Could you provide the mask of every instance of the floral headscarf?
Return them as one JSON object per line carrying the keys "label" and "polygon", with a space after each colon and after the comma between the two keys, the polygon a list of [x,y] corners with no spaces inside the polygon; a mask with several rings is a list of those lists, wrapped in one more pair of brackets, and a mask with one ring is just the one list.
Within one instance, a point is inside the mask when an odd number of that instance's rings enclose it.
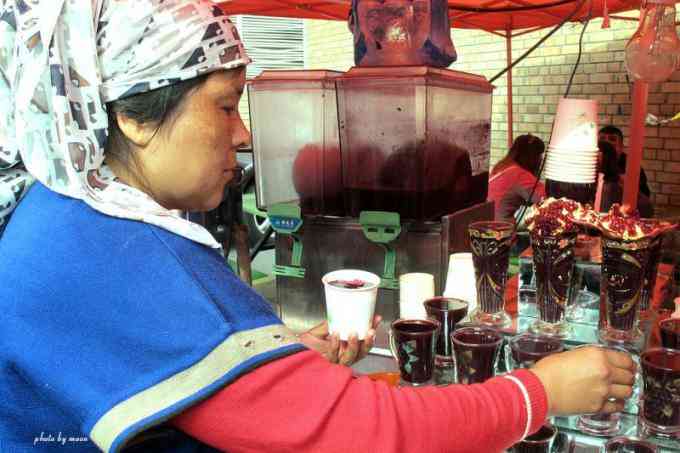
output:
{"label": "floral headscarf", "polygon": [[104,163],[104,150],[108,135],[107,102],[148,91],[220,69],[230,69],[250,63],[235,27],[218,7],[207,0],[1,0],[0,5],[0,172],[0,235],[12,212],[34,180],[38,180],[52,190],[84,201],[93,208],[108,215],[137,220],[156,225],[198,242],[217,248],[218,244],[204,228],[181,218],[176,212],[165,209],[144,193],[119,182]]}

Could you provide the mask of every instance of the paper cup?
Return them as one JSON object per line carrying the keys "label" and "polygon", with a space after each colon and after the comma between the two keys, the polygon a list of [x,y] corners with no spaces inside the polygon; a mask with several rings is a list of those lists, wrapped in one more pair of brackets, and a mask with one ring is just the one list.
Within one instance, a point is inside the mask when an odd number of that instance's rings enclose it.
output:
{"label": "paper cup", "polygon": [[597,156],[588,157],[582,156],[563,155],[555,154],[549,154],[546,163],[549,161],[558,162],[562,162],[582,165],[591,164],[589,165],[596,164],[598,160]]}
{"label": "paper cup", "polygon": [[565,98],[561,98],[558,104],[554,122],[549,146],[553,148],[580,149],[597,149],[597,144],[598,133],[597,124],[597,102],[593,100]]}
{"label": "paper cup", "polygon": [[546,155],[549,156],[559,156],[565,158],[570,158],[574,160],[583,160],[581,159],[593,160],[593,159],[597,160],[597,151],[594,153],[577,153],[569,151],[561,151],[549,150]]}
{"label": "paper cup", "polygon": [[590,168],[576,168],[565,165],[559,165],[552,163],[546,165],[544,176],[548,179],[561,182],[580,183],[593,183],[597,180],[596,167],[594,166]]}
{"label": "paper cup", "polygon": [[588,162],[589,163],[593,162],[597,162],[598,158],[597,152],[593,153],[576,153],[566,152],[548,151],[546,155],[546,159],[550,160],[561,161],[568,161],[582,163]]}
{"label": "paper cup", "polygon": [[596,177],[583,176],[579,175],[565,175],[564,173],[560,174],[550,174],[546,173],[545,175],[546,179],[549,179],[554,181],[570,183],[579,184],[592,184],[596,182]]}
{"label": "paper cup", "polygon": [[567,165],[578,166],[595,167],[598,161],[597,158],[577,158],[558,156],[548,156],[546,159],[546,165],[549,165],[550,163],[558,165]]}
{"label": "paper cup", "polygon": [[558,152],[556,153],[564,152],[576,154],[586,154],[588,155],[599,152],[599,148],[597,147],[576,148],[570,147],[555,147],[548,145],[548,152]]}
{"label": "paper cup", "polygon": [[434,275],[426,273],[408,273],[400,276],[399,280],[400,302],[400,317],[414,319],[426,319],[427,315],[423,302],[434,297]]}
{"label": "paper cup", "polygon": [[546,175],[546,179],[551,179],[549,180],[565,183],[578,184],[582,184],[586,185],[593,184],[596,182],[593,178],[583,177],[567,177],[555,175]]}
{"label": "paper cup", "polygon": [[[331,272],[323,276],[322,280],[325,292],[327,317],[330,333],[338,333],[341,340],[348,340],[350,333],[356,333],[359,340],[363,340],[367,332],[372,326],[378,287],[380,283],[380,277],[372,273],[360,270],[346,269]],[[330,283],[336,281],[352,281],[359,280],[365,282],[364,286],[357,288],[344,288]]]}
{"label": "paper cup", "polygon": [[586,152],[577,152],[570,150],[561,151],[563,150],[548,149],[547,155],[564,156],[576,159],[597,159],[598,150]]}
{"label": "paper cup", "polygon": [[567,157],[575,159],[597,159],[599,151],[597,150],[587,151],[561,150],[549,149],[546,156],[556,156]]}
{"label": "paper cup", "polygon": [[597,166],[595,163],[586,165],[575,164],[567,162],[563,162],[558,165],[553,165],[547,166],[549,171],[558,171],[563,172],[574,173],[579,174],[585,176],[589,176],[596,170]]}
{"label": "paper cup", "polygon": [[596,162],[588,163],[580,163],[569,161],[564,160],[560,161],[557,159],[551,159],[546,162],[546,170],[552,170],[563,171],[565,167],[569,167],[570,171],[578,170],[591,172],[598,167]]}
{"label": "paper cup", "polygon": [[[568,178],[573,176],[578,178],[590,180],[596,180],[594,173],[595,169],[578,169],[570,167],[564,165],[560,171],[553,169],[549,171],[545,171],[545,176],[549,178],[549,175],[557,175],[563,178]],[[568,179],[564,179],[567,181],[572,181]]]}
{"label": "paper cup", "polygon": [[572,159],[565,159],[555,158],[550,161],[555,164],[558,168],[564,166],[568,166],[577,169],[592,169],[597,167],[597,160],[590,161],[586,160],[580,161]]}
{"label": "paper cup", "polygon": [[477,306],[477,295],[475,274],[472,253],[459,253],[451,254],[449,260],[449,264],[445,288],[443,295],[445,297],[460,299],[468,302],[468,313],[473,312]]}

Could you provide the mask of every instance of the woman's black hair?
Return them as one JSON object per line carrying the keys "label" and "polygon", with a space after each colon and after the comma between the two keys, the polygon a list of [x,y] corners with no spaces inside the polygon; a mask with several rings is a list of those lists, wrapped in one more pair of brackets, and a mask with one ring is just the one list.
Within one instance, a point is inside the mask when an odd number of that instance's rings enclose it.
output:
{"label": "woman's black hair", "polygon": [[522,168],[532,173],[537,173],[538,167],[540,164],[540,156],[545,152],[545,144],[541,138],[530,134],[525,134],[517,137],[514,141],[511,148],[508,153],[508,157],[517,163]]}
{"label": "woman's black hair", "polygon": [[618,182],[620,173],[619,172],[618,160],[615,148],[609,142],[601,140],[598,143],[599,152],[601,153],[601,167],[600,171],[603,173],[605,182]]}
{"label": "woman's black hair", "polygon": [[149,124],[155,127],[154,137],[168,122],[172,122],[186,95],[206,81],[208,73],[200,76],[150,91],[116,100],[107,104],[109,127],[109,134],[105,150],[105,156],[109,159],[116,161],[121,164],[138,178],[142,176],[136,166],[136,161],[133,147],[118,125],[116,115],[121,114],[141,124]]}

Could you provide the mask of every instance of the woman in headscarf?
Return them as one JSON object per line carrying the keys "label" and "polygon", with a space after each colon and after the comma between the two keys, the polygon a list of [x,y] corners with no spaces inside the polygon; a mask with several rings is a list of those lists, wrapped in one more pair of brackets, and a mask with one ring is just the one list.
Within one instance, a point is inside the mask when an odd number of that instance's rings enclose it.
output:
{"label": "woman in headscarf", "polygon": [[[631,391],[633,363],[627,355],[587,348],[547,358],[532,369],[513,372],[480,385],[400,389],[352,376],[351,369],[333,364],[306,346],[276,318],[266,301],[238,280],[225,264],[217,243],[204,228],[181,218],[176,211],[214,209],[235,172],[235,150],[249,139],[236,107],[244,87],[244,67],[249,61],[233,25],[210,1],[163,0],[5,0],[0,7],[0,157],[0,195],[4,232],[0,241],[0,447],[2,451],[50,450],[55,441],[79,451],[155,451],[306,452],[499,451],[542,426],[547,415],[620,410]],[[175,429],[174,437],[156,435],[153,430],[164,424]]]}

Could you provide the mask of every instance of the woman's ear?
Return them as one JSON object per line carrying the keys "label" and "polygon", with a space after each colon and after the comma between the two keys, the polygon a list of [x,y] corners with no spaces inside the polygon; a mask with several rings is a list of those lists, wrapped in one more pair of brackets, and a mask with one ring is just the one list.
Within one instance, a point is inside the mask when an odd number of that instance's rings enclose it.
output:
{"label": "woman's ear", "polygon": [[157,127],[152,126],[146,123],[141,123],[119,112],[118,111],[115,115],[120,130],[130,142],[139,147],[144,147],[149,144],[156,132]]}

